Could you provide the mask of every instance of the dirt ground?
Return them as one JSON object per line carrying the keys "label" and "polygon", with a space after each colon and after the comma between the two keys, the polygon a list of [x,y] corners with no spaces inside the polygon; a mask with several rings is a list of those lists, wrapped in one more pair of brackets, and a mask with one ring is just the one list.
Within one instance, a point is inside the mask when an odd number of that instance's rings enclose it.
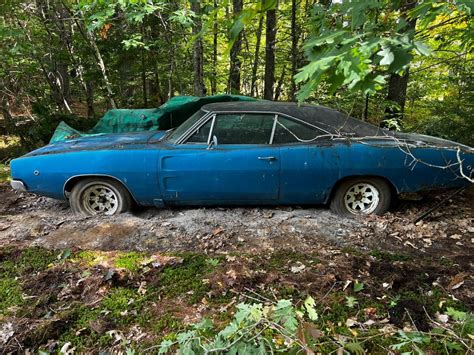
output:
{"label": "dirt ground", "polygon": [[149,208],[114,217],[85,217],[72,214],[67,203],[29,194],[13,192],[6,184],[0,186],[0,245],[42,246],[53,249],[73,248],[109,251],[114,250],[127,250],[161,252],[173,252],[190,251],[210,253],[222,253],[239,251],[252,252],[267,252],[282,249],[289,249],[301,252],[308,252],[329,249],[354,248],[364,251],[377,250],[414,255],[455,258],[459,262],[468,265],[474,249],[474,188],[462,192],[425,219],[415,225],[411,222],[415,217],[432,206],[445,195],[433,194],[419,202],[400,202],[393,212],[381,217],[358,218],[353,220],[338,217],[323,207],[306,208],[296,207],[257,208],[185,208],[161,209]]}
{"label": "dirt ground", "polygon": [[[0,280],[5,287],[3,304],[0,296],[0,351],[17,351],[45,349],[52,352],[67,347],[89,352],[123,350],[123,342],[138,349],[154,349],[162,338],[208,316],[218,324],[228,318],[238,301],[255,300],[256,292],[272,297],[298,299],[310,294],[318,300],[319,326],[330,339],[338,339],[341,323],[345,332],[356,327],[362,333],[375,326],[381,334],[388,329],[418,329],[429,333],[450,308],[473,311],[474,285],[472,256],[474,245],[474,189],[465,190],[422,221],[414,224],[413,220],[450,193],[434,193],[419,202],[400,202],[392,212],[380,217],[345,219],[332,214],[324,207],[288,207],[144,209],[114,217],[85,217],[72,214],[67,203],[17,192],[5,184],[0,187]],[[450,317],[443,326],[454,330],[459,324]],[[375,339],[373,345],[365,343],[368,353],[381,346]],[[358,305],[348,307],[347,298],[358,298]],[[433,353],[439,353],[436,347],[438,343],[425,345]],[[363,285],[362,291],[355,288],[357,283]]]}

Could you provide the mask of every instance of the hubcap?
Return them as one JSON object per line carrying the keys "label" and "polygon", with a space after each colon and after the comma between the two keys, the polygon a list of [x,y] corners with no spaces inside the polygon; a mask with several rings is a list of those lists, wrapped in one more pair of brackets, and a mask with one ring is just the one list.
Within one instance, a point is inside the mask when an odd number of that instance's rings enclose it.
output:
{"label": "hubcap", "polygon": [[379,194],[378,190],[372,185],[368,183],[358,183],[351,186],[347,191],[344,197],[345,206],[348,211],[353,214],[369,214],[373,212],[377,207],[380,201]]}
{"label": "hubcap", "polygon": [[82,202],[86,210],[91,214],[98,214],[113,215],[117,211],[118,207],[118,199],[117,195],[114,190],[109,187],[105,185],[99,184],[94,184],[86,189],[83,194]]}

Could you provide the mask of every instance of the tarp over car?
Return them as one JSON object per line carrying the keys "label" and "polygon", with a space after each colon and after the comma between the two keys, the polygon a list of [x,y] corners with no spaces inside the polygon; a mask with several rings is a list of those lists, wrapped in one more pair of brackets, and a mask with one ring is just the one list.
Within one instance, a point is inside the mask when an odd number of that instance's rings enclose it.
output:
{"label": "tarp over car", "polygon": [[64,122],[61,122],[56,129],[50,141],[50,143],[86,136],[105,134],[154,130],[165,130],[179,126],[182,123],[192,115],[204,105],[210,103],[237,101],[256,101],[257,99],[245,96],[237,95],[216,95],[214,96],[201,97],[191,96],[177,96],[172,98],[167,102],[158,108],[152,109],[114,109],[107,111],[104,115],[91,130],[81,132],[71,127]]}

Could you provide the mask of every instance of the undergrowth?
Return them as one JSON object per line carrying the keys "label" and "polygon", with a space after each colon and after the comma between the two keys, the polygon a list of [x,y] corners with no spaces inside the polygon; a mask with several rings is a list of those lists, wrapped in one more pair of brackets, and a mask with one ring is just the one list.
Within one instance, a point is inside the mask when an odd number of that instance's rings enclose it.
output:
{"label": "undergrowth", "polygon": [[[0,252],[0,328],[26,318],[31,327],[15,331],[6,344],[14,351],[17,342],[27,344],[32,349],[56,353],[61,349],[80,351],[127,351],[134,354],[149,351],[199,353],[211,350],[218,353],[291,352],[304,351],[326,353],[340,351],[361,354],[365,352],[446,353],[463,353],[471,351],[474,322],[469,306],[449,296],[444,288],[431,284],[428,279],[420,278],[416,287],[395,289],[373,287],[377,280],[364,278],[350,281],[338,281],[329,289],[320,294],[312,290],[313,279],[304,280],[301,264],[315,273],[323,262],[317,255],[280,251],[271,255],[219,257],[193,253],[163,256],[158,263],[155,256],[138,252],[52,251],[41,248],[14,249],[4,247]],[[413,262],[404,256],[375,251],[368,254],[360,253],[355,257],[387,263]],[[41,280],[57,284],[47,285],[51,293],[38,292],[30,287]],[[299,283],[264,278],[267,274],[282,275]],[[236,272],[243,266],[242,276]],[[253,272],[258,276],[247,276]]]}

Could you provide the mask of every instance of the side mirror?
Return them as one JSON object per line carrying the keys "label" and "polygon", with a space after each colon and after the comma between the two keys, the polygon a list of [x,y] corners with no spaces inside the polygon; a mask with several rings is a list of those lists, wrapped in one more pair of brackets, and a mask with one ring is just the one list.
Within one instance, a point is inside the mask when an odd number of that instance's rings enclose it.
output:
{"label": "side mirror", "polygon": [[216,147],[217,147],[218,143],[217,137],[214,135],[213,134],[212,139],[209,144],[207,149],[212,149]]}

